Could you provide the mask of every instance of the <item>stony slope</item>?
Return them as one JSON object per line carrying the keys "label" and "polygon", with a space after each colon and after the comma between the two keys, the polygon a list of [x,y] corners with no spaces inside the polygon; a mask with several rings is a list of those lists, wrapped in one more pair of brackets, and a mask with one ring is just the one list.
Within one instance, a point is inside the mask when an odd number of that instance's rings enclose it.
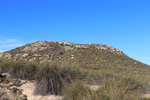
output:
{"label": "stony slope", "polygon": [[20,47],[7,52],[2,53],[0,54],[0,58],[5,58],[17,60],[19,59],[33,61],[48,62],[67,63],[74,63],[75,66],[79,66],[84,68],[101,69],[106,69],[111,67],[112,69],[112,66],[125,66],[134,67],[143,68],[143,66],[148,66],[132,59],[125,55],[122,51],[110,46],[98,44],[76,44],[65,42],[47,41],[39,41],[37,42]]}
{"label": "stony slope", "polygon": [[[118,54],[120,55],[124,53],[123,52],[113,47],[105,45],[95,44],[89,44],[85,45],[81,44],[76,44],[65,42],[48,41],[38,41],[40,42],[31,43],[33,44],[28,44],[24,46],[17,48],[7,52],[5,52],[2,54],[0,54],[0,57],[5,58],[19,59],[34,60],[39,60],[41,61],[46,59],[48,62],[50,58],[51,60],[54,54],[55,55],[60,55],[70,52],[72,53],[78,51],[82,51],[86,49],[92,49],[90,48],[94,47],[99,50],[103,50]],[[35,59],[34,57],[36,57],[36,59]]]}

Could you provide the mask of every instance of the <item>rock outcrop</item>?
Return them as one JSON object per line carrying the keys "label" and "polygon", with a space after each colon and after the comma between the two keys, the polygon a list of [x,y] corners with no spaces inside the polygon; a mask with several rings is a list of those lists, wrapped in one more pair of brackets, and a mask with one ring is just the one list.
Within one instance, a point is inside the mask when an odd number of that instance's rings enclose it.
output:
{"label": "rock outcrop", "polygon": [[28,44],[24,46],[17,48],[7,52],[1,53],[0,54],[0,58],[12,59],[16,60],[20,59],[32,61],[40,61],[42,62],[47,61],[51,61],[55,55],[60,55],[70,52],[70,53],[76,51],[80,50],[85,49],[95,48],[99,50],[103,50],[120,55],[124,54],[123,53],[123,52],[113,47],[105,45],[97,44],[76,44],[67,42],[51,41],[40,41],[30,44]]}

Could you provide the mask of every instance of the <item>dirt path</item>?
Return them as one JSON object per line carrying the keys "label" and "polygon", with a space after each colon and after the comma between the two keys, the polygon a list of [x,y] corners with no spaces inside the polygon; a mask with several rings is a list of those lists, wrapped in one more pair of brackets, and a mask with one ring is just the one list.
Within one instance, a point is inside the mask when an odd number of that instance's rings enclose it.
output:
{"label": "dirt path", "polygon": [[28,82],[24,84],[19,88],[22,89],[23,89],[23,94],[27,95],[27,99],[30,100],[63,100],[62,96],[49,95],[45,96],[38,95],[34,95],[33,92],[35,88],[35,87],[34,83],[30,82]]}

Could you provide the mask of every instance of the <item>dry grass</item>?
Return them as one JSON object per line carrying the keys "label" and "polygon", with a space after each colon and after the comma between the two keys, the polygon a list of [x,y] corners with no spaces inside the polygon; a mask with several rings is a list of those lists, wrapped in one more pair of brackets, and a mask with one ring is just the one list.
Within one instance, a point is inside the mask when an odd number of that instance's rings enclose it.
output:
{"label": "dry grass", "polygon": [[[129,67],[119,67],[117,66],[115,70],[114,66],[106,68],[104,66],[102,70],[100,66],[98,69],[92,69],[88,68],[80,67],[80,64],[79,64],[74,61],[70,63],[66,62],[57,63],[57,61],[53,64],[44,63],[40,64],[36,62],[21,61],[17,61],[2,59],[0,59],[0,69],[1,73],[8,72],[9,72],[11,77],[13,78],[17,78],[31,80],[35,80],[36,82],[36,87],[34,93],[35,94],[45,95],[50,94],[63,95],[66,99],[67,100],[147,100],[145,99],[138,99],[141,95],[139,94],[144,94],[145,90],[144,89],[148,90],[149,89],[148,85],[150,76],[148,68],[145,69],[140,67],[141,68]],[[100,89],[96,91],[92,91],[89,87],[86,87],[85,83],[88,84],[100,85],[101,87]],[[76,79],[84,81],[85,82],[80,82],[80,81],[75,82]],[[124,73],[122,70],[123,68],[125,71]],[[67,66],[71,66],[72,67],[67,67]]]}
{"label": "dry grass", "polygon": [[[137,83],[132,84],[132,82],[123,82],[126,80],[114,80],[108,79],[110,80],[104,80],[102,85],[101,83],[101,88],[95,91],[96,90],[92,90],[86,85],[85,84],[85,83],[81,81],[77,81],[70,85],[65,87],[62,92],[62,94],[65,98],[65,100],[140,100],[141,97],[140,96],[142,87]],[[135,88],[136,87],[138,88]]]}
{"label": "dry grass", "polygon": [[44,64],[38,71],[36,77],[37,75],[36,81],[36,85],[35,94],[45,95],[47,94],[51,94],[60,95],[61,91],[63,87],[64,86],[74,81],[74,79],[81,78],[82,75],[80,71],[74,68],[74,69],[70,67],[62,67],[54,65],[46,64]]}

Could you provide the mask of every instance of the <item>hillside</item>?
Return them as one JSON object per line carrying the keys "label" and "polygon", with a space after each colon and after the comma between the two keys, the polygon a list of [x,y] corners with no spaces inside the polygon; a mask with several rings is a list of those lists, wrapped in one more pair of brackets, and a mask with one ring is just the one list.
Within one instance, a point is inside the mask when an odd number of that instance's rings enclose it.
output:
{"label": "hillside", "polygon": [[4,53],[0,55],[0,57],[5,58],[19,59],[29,60],[33,61],[32,60],[44,61],[48,61],[52,60],[54,55],[58,56],[63,55],[67,53],[71,53],[78,52],[86,50],[93,49],[101,51],[108,51],[112,53],[114,53],[119,55],[123,54],[123,52],[113,47],[105,45],[95,44],[76,44],[65,42],[48,41],[40,41],[30,44],[28,44],[23,46]]}
{"label": "hillside", "polygon": [[[127,72],[127,74],[129,70],[126,70],[132,68],[137,68],[141,71],[139,73],[142,73],[141,70],[139,69],[149,69],[149,67],[147,65],[128,57],[128,56],[123,53],[122,51],[110,46],[98,44],[76,44],[65,42],[45,41],[40,41],[38,42],[37,42],[23,46],[1,54],[0,55],[1,58],[5,58],[17,60],[39,61],[42,62],[55,62],[58,64],[62,64],[67,63],[71,65],[81,67],[87,69],[92,69],[107,70],[119,72]],[[134,72],[137,72],[136,69],[135,70]]]}
{"label": "hillside", "polygon": [[[14,78],[24,79],[31,80],[36,80],[37,84],[36,87],[41,89],[35,89],[37,94],[43,94],[51,92],[51,94],[61,94],[62,88],[66,89],[62,93],[64,97],[69,98],[65,91],[73,91],[75,88],[73,90],[69,90],[68,87],[65,87],[67,83],[68,84],[73,83],[72,85],[76,87],[77,84],[83,85],[78,82],[74,84],[74,80],[81,80],[86,82],[86,84],[95,85],[106,85],[108,80],[108,83],[114,83],[109,85],[111,89],[115,89],[110,85],[121,86],[117,84],[120,84],[124,86],[116,88],[121,89],[123,87],[127,87],[129,84],[129,89],[126,89],[131,91],[136,90],[140,88],[140,92],[141,94],[149,92],[150,67],[147,65],[133,59],[129,57],[120,50],[110,46],[98,44],[77,44],[65,42],[47,41],[39,41],[34,43],[25,45],[12,50],[0,54],[0,65],[1,73],[7,72]],[[110,97],[110,99],[106,98],[101,100],[117,100]],[[83,99],[66,99],[69,100],[85,100]],[[125,99],[128,100],[137,100],[132,98],[133,99]],[[111,95],[117,95],[115,94],[110,94],[108,97]],[[91,100],[98,100],[96,99],[88,99]],[[40,72],[42,74],[36,74]],[[100,90],[99,92],[105,92]],[[130,91],[129,94],[133,94]],[[88,91],[90,90],[86,90],[86,92]],[[46,67],[51,66],[53,67]],[[130,87],[129,82],[131,85]],[[123,84],[126,83],[128,84]],[[98,97],[101,98],[103,97]]]}

